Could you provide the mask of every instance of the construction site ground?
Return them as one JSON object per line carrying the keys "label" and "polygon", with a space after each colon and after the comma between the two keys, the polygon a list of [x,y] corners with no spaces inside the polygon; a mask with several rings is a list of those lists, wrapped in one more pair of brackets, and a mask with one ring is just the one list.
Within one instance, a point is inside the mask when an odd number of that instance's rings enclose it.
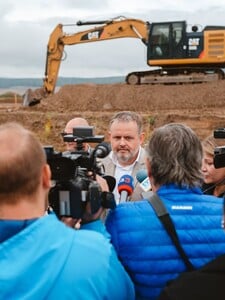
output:
{"label": "construction site ground", "polygon": [[61,87],[57,93],[42,100],[40,104],[29,107],[24,107],[19,96],[12,94],[11,97],[0,97],[0,123],[8,121],[18,121],[26,127],[34,131],[40,139],[43,145],[52,145],[57,150],[61,151],[63,146],[62,139],[60,135],[67,121],[73,117],[81,116],[87,119],[91,125],[95,126],[95,134],[104,135],[107,142],[108,138],[107,133],[109,120],[114,113],[123,110],[131,110],[140,113],[143,118],[146,135],[146,141],[155,127],[172,122],[180,122],[189,125],[198,135],[202,139],[213,132],[214,129],[225,127],[225,81],[221,80],[222,81],[197,84],[165,85],[150,85],[132,86],[124,83],[118,84],[90,84],[68,85]]}

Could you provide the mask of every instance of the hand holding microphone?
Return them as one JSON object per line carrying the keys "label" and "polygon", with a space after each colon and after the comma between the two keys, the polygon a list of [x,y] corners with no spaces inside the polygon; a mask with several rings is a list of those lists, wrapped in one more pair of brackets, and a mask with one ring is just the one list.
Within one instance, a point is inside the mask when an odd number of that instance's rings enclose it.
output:
{"label": "hand holding microphone", "polygon": [[120,195],[120,203],[125,202],[126,202],[128,198],[132,193],[134,189],[134,185],[132,176],[128,175],[123,175],[120,179],[118,185],[118,191]]}

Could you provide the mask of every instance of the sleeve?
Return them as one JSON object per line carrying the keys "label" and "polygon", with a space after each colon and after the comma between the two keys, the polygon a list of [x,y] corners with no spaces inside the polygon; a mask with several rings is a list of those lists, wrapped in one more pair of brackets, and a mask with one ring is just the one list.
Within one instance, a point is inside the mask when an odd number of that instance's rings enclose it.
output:
{"label": "sleeve", "polygon": [[117,233],[118,231],[116,219],[116,209],[114,210],[110,210],[110,211],[107,216],[105,222],[106,229],[109,234],[111,238],[111,241],[115,248],[118,253],[119,246],[118,241],[118,235]]}

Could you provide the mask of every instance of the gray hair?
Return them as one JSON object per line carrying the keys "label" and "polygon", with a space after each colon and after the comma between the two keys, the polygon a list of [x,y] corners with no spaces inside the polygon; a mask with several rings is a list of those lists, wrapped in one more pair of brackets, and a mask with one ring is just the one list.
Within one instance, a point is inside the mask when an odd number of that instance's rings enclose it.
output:
{"label": "gray hair", "polygon": [[172,123],[163,126],[155,130],[146,147],[146,154],[150,161],[152,175],[156,184],[160,185],[173,183],[181,186],[185,185],[191,187],[200,186],[202,181],[201,164],[202,166],[202,146],[200,140],[191,128],[182,124]]}
{"label": "gray hair", "polygon": [[112,124],[116,121],[121,122],[132,122],[130,121],[136,122],[138,128],[138,132],[140,135],[143,129],[143,124],[141,115],[138,114],[134,112],[130,111],[123,111],[116,113],[111,119],[109,124],[109,128],[110,128]]}

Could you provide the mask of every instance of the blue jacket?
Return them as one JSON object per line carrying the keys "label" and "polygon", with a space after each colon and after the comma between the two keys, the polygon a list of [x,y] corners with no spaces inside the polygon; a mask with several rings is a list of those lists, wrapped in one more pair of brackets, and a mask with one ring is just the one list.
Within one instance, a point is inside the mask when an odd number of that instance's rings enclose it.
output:
{"label": "blue jacket", "polygon": [[[58,220],[54,214],[50,214],[42,217],[34,221],[16,234],[6,239],[0,243],[0,299],[26,300],[59,299],[83,299],[88,300],[97,299],[101,300],[106,299],[117,299],[126,300],[134,299],[134,290],[132,282],[117,258],[115,251],[107,238],[100,233],[88,230],[75,230],[68,227]],[[0,233],[4,222],[0,221]]]}
{"label": "blue jacket", "polygon": [[[119,205],[115,210],[110,211],[106,221],[106,226],[112,238],[112,241],[123,264],[130,275],[135,285],[136,293],[136,299],[156,299],[162,289],[165,285],[167,281],[177,276],[180,272],[185,271],[185,266],[176,249],[150,204],[146,199],[141,201],[124,203]],[[223,210],[222,199],[208,195],[203,195],[200,189],[179,188],[173,185],[163,186],[156,192],[163,201],[167,208],[175,224],[180,241],[186,253],[195,267],[199,267],[208,262],[212,259],[225,252],[225,233],[222,227],[222,220]]]}

